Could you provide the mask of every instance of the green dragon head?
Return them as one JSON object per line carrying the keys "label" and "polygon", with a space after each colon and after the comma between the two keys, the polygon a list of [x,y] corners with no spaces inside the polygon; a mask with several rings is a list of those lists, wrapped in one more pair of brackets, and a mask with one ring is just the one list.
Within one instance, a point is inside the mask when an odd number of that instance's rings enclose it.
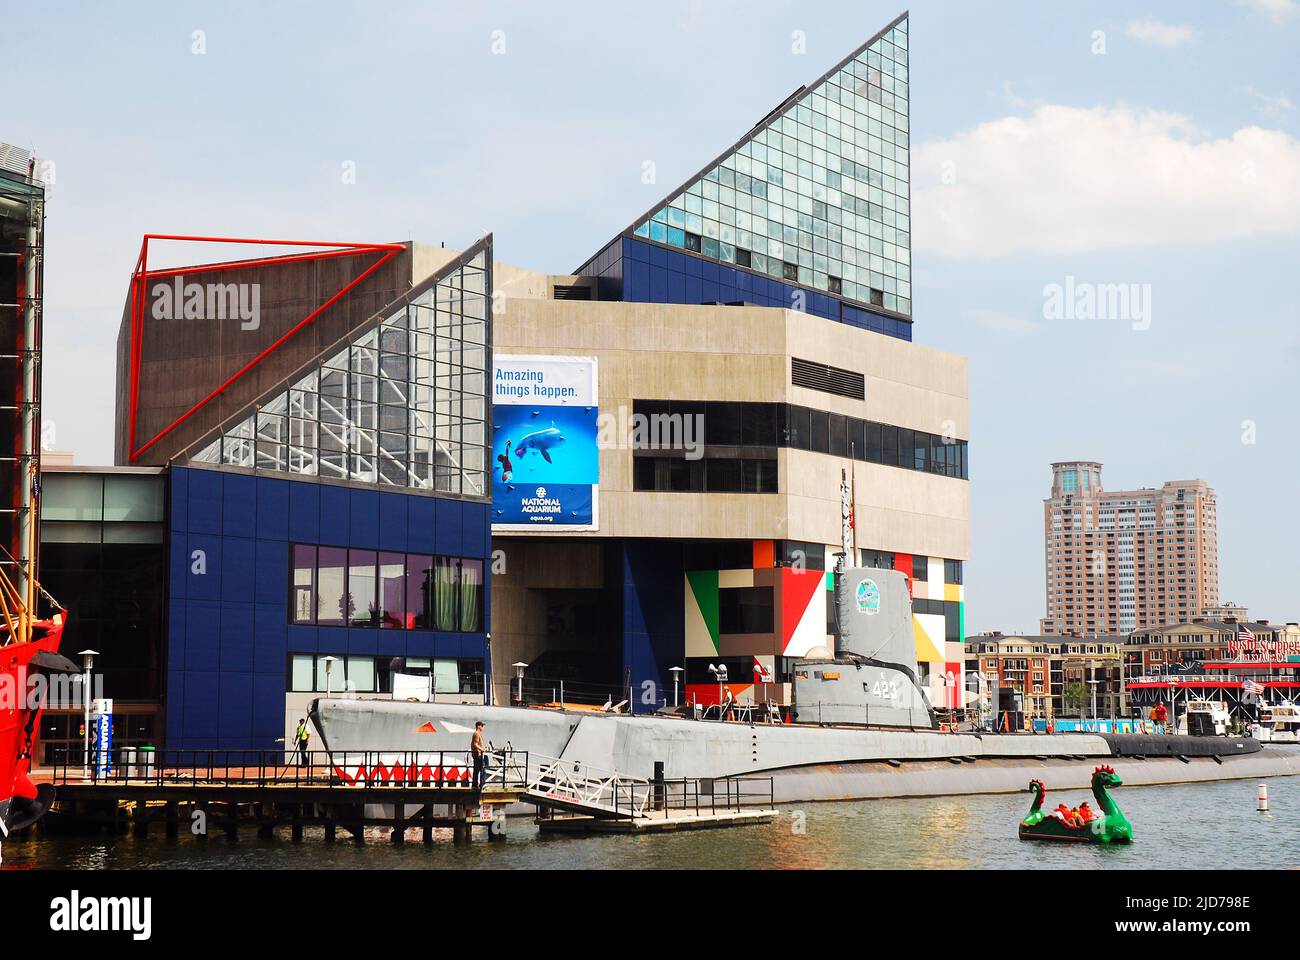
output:
{"label": "green dragon head", "polygon": [[1092,777],[1092,784],[1095,789],[1097,786],[1108,788],[1122,785],[1123,781],[1111,766],[1105,765],[1101,765],[1096,768]]}

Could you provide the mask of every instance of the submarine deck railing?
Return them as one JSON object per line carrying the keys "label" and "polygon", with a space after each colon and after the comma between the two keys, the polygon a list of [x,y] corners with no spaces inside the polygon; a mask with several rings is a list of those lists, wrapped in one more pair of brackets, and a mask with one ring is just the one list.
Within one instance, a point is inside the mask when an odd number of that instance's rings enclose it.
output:
{"label": "submarine deck railing", "polygon": [[[53,784],[88,784],[162,788],[175,785],[226,787],[309,787],[339,789],[363,787],[390,787],[472,790],[473,763],[470,751],[311,751],[296,755],[286,750],[222,749],[141,750],[137,748],[117,748],[104,761],[98,748],[92,748],[88,772],[82,763],[82,750],[56,751],[48,776]],[[509,749],[491,751],[484,786],[491,789],[522,792],[528,788],[528,752]]]}

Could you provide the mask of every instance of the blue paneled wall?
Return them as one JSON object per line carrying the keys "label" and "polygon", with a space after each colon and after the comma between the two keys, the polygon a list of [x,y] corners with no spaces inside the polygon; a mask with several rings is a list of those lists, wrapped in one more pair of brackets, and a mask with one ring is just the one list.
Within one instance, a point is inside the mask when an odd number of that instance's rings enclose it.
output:
{"label": "blue paneled wall", "polygon": [[600,280],[600,297],[633,302],[688,304],[746,302],[762,306],[791,308],[796,292],[803,294],[805,312],[908,341],[912,340],[912,323],[845,303],[837,297],[631,237],[621,237],[606,248],[588,267]]}
{"label": "blue paneled wall", "polygon": [[291,653],[374,654],[385,656],[486,657],[485,634],[289,625],[289,544],[294,542],[482,558],[490,558],[488,505],[395,492],[190,468],[171,468],[169,499],[168,671],[165,701],[168,748],[273,748],[283,731],[288,658]]}
{"label": "blue paneled wall", "polygon": [[625,672],[630,670],[634,689],[633,708],[638,713],[652,712],[654,708],[640,702],[644,683],[648,680],[656,683],[659,705],[672,695],[672,667],[681,666],[685,648],[684,605],[684,576],[681,545],[673,541],[630,539],[622,542],[623,562],[623,658]]}

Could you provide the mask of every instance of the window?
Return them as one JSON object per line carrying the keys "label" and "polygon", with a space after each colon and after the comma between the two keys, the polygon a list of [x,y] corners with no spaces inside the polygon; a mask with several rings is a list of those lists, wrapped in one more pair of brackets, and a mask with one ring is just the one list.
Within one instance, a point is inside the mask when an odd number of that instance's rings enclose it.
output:
{"label": "window", "polygon": [[342,548],[328,547],[320,547],[318,553],[316,623],[323,626],[343,626],[346,622],[347,607],[344,601],[344,590],[346,579],[347,550]]}
{"label": "window", "polygon": [[834,456],[844,457],[848,455],[848,429],[847,418],[842,415],[831,414],[829,420],[829,453]]}
{"label": "window", "polygon": [[293,594],[289,622],[334,626],[373,627],[387,629],[417,629],[472,633],[484,629],[485,562],[480,558],[440,557],[295,544],[291,552]]}
{"label": "window", "polygon": [[317,557],[316,547],[309,545],[295,545],[293,549],[292,597],[292,622],[309,624],[315,621],[315,584]]}
{"label": "window", "polygon": [[405,590],[405,558],[402,553],[379,553],[379,579],[380,625],[385,628],[402,628],[406,611]]}
{"label": "window", "polygon": [[748,588],[731,588],[719,590],[719,633],[724,634],[760,634],[771,633],[773,629],[773,587],[752,587]]}
{"label": "window", "polygon": [[363,550],[349,550],[348,588],[348,621],[353,626],[378,626],[378,605],[376,597],[377,572],[376,552]]}
{"label": "window", "polygon": [[634,460],[634,491],[687,492],[777,493],[777,461],[773,458],[706,458],[698,460],[687,460],[681,457],[638,456]]}
{"label": "window", "polygon": [[862,563],[864,567],[879,569],[893,569],[895,565],[895,557],[893,552],[864,549],[862,553]]}
{"label": "window", "polygon": [[[490,289],[490,252],[480,245],[412,291],[408,297],[343,348],[295,380],[243,420],[208,438],[191,458],[198,462],[230,464],[264,470],[333,477],[384,485],[480,496],[486,495],[487,354]],[[138,513],[151,507],[139,498],[119,498],[120,508]]]}
{"label": "window", "polygon": [[[635,400],[633,412],[654,422],[663,417],[702,417],[704,424],[704,461],[715,462],[725,459],[771,460],[772,448],[779,447],[823,453],[959,479],[969,479],[967,441],[790,404],[752,402]],[[634,490],[768,492],[746,482],[743,491],[737,491],[739,468],[719,465],[710,477],[709,466],[690,466],[702,461],[687,461],[678,454],[679,463],[666,456],[658,464],[634,464]],[[711,451],[709,447],[724,447],[728,449]],[[648,445],[637,453],[649,453]]]}
{"label": "window", "polygon": [[928,556],[913,555],[913,580],[918,581],[929,581],[928,568]]}
{"label": "window", "polygon": [[963,584],[963,562],[959,560],[950,560],[946,559],[944,562],[944,582],[950,584]]}
{"label": "window", "polygon": [[881,424],[881,458],[879,462],[885,465],[899,466],[899,428],[893,425]]}
{"label": "window", "polygon": [[829,413],[822,411],[812,410],[810,414],[810,442],[809,449],[818,453],[829,453]]}
{"label": "window", "polygon": [[[484,661],[479,658],[409,658],[382,654],[374,656],[335,656],[328,673],[328,690],[335,693],[391,693],[393,670],[416,676],[433,676],[434,693],[483,695],[484,691]],[[294,692],[327,692],[326,654],[292,654],[289,659],[287,690]]]}

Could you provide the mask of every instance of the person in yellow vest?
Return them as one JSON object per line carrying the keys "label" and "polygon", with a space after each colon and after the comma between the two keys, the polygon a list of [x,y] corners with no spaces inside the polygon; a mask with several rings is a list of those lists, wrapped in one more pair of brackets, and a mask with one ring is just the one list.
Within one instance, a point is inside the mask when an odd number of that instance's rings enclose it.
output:
{"label": "person in yellow vest", "polygon": [[308,757],[310,734],[306,718],[301,718],[294,735],[295,753],[295,759],[300,766],[308,763]]}

